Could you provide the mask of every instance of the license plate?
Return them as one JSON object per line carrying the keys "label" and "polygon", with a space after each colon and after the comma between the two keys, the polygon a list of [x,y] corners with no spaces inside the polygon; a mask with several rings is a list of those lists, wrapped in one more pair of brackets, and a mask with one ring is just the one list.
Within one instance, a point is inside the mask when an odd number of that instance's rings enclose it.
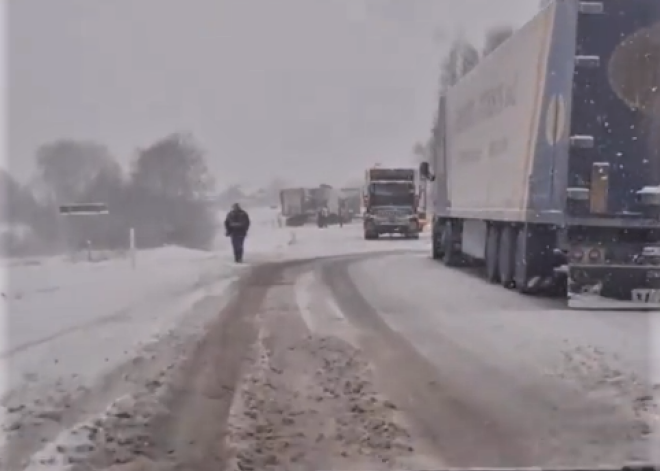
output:
{"label": "license plate", "polygon": [[660,289],[633,289],[632,292],[632,301],[643,304],[650,303],[660,303]]}

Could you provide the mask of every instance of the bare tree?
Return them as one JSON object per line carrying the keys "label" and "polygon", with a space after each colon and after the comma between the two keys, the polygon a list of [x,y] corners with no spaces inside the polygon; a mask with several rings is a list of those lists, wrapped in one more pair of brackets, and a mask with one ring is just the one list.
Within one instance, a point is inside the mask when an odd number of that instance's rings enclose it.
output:
{"label": "bare tree", "polygon": [[28,188],[23,186],[4,170],[0,168],[0,222],[8,224],[19,223],[24,223],[28,221],[31,213],[37,204]]}
{"label": "bare tree", "polygon": [[198,200],[207,199],[213,193],[215,186],[214,180],[206,164],[204,153],[196,144],[191,136],[183,134],[173,134],[140,151],[134,166],[133,177],[133,184],[154,193],[170,197]]}
{"label": "bare tree", "polygon": [[418,142],[414,144],[412,151],[415,158],[417,162],[421,162],[425,160],[426,158],[426,146],[420,142]]}
{"label": "bare tree", "polygon": [[482,51],[482,57],[485,57],[496,49],[502,44],[510,37],[514,34],[514,27],[508,26],[499,26],[491,29],[486,33],[485,38],[484,45]]}
{"label": "bare tree", "polygon": [[211,247],[216,233],[215,211],[213,201],[215,190],[215,183],[206,164],[204,153],[195,143],[191,136],[180,134],[173,134],[140,151],[133,170],[130,195],[132,200],[130,220],[141,236],[138,240],[142,246],[149,245],[175,244],[193,248],[206,249]]}
{"label": "bare tree", "polygon": [[86,185],[102,171],[118,171],[119,167],[105,146],[89,141],[77,141],[69,139],[65,139],[43,145],[38,149],[36,157],[38,179],[46,190],[49,199],[62,203],[77,202]]}
{"label": "bare tree", "polygon": [[476,66],[479,61],[479,52],[472,44],[463,37],[461,35],[453,41],[448,53],[443,60],[441,66],[440,89],[444,90],[456,84],[460,78],[472,70]]}
{"label": "bare tree", "polygon": [[433,138],[432,136],[425,142],[418,142],[414,144],[412,151],[414,156],[417,163],[431,160],[431,155],[433,144]]}

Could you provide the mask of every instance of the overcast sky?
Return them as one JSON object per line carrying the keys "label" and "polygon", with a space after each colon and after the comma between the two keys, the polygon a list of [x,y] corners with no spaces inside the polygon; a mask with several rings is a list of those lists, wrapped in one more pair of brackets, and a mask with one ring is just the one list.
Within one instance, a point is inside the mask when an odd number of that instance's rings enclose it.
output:
{"label": "overcast sky", "polygon": [[411,145],[428,136],[437,96],[438,64],[449,37],[462,28],[479,43],[487,26],[508,23],[518,26],[536,12],[537,0],[10,0],[9,20],[10,88],[10,170],[23,180],[32,172],[34,151],[41,143],[63,137],[95,140],[106,144],[124,165],[133,157],[136,148],[146,146],[163,135],[180,130],[191,131],[208,153],[212,169],[221,183],[254,181],[258,185],[278,175],[303,184],[338,183],[362,175],[363,167],[375,163],[412,163]]}

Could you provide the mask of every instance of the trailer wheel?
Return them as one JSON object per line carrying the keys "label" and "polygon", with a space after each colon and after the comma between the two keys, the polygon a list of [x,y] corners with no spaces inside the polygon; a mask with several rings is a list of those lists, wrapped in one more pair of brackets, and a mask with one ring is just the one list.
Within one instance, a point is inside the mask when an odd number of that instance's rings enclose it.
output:
{"label": "trailer wheel", "polygon": [[515,229],[512,226],[508,225],[501,230],[499,246],[498,257],[499,278],[502,285],[507,288],[513,288],[515,284],[514,282],[515,276],[515,267],[517,250],[517,238]]}
{"label": "trailer wheel", "polygon": [[500,232],[499,228],[492,224],[489,224],[488,233],[486,242],[485,259],[487,280],[492,283],[499,283],[499,272],[498,263],[500,239]]}
{"label": "trailer wheel", "polygon": [[441,244],[443,253],[443,261],[445,265],[451,267],[458,266],[460,263],[460,252],[455,249],[455,241],[456,223],[450,220],[445,222],[445,225],[443,231]]}
{"label": "trailer wheel", "polygon": [[437,230],[434,222],[434,228],[433,226],[431,235],[432,241],[432,258],[435,260],[440,260],[443,258],[442,243],[441,236],[439,237],[437,233]]}

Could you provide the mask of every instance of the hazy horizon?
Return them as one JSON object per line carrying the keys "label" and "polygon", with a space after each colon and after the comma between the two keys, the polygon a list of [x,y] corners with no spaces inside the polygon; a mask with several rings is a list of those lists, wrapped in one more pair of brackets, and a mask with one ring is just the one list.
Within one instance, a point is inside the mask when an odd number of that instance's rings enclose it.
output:
{"label": "hazy horizon", "polygon": [[94,140],[107,146],[124,167],[137,150],[172,132],[190,131],[207,153],[210,166],[220,184],[239,183],[262,184],[278,176],[297,184],[340,183],[360,177],[363,168],[374,163],[412,164],[412,144],[428,137],[436,104],[439,62],[450,38],[460,30],[479,46],[488,27],[503,24],[520,25],[537,10],[537,1],[441,0],[282,0],[276,2],[235,0],[63,0],[9,0],[9,171],[22,181],[32,174],[34,151],[45,142],[63,138]]}

